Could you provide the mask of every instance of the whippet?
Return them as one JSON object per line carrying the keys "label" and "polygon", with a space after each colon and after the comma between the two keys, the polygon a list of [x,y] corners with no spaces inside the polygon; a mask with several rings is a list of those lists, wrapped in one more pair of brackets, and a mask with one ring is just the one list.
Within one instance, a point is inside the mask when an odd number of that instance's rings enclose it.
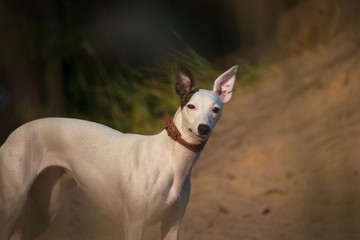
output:
{"label": "whippet", "polygon": [[[28,196],[37,177],[49,169],[60,168],[70,173],[89,199],[106,215],[122,222],[126,240],[140,240],[145,227],[161,221],[161,239],[171,240],[178,239],[179,226],[186,209],[190,193],[190,176],[193,167],[221,115],[223,104],[230,100],[238,66],[233,67],[219,76],[214,83],[213,90],[196,89],[191,72],[184,67],[178,66],[176,74],[176,92],[180,97],[182,103],[173,118],[165,116],[165,129],[157,135],[148,136],[122,133],[98,123],[68,118],[45,118],[26,123],[14,131],[0,148],[0,240],[20,239],[23,233],[19,223]],[[59,208],[61,188],[61,173],[49,180],[45,179],[43,188],[39,188],[38,191],[49,190],[46,211],[51,222]]]}

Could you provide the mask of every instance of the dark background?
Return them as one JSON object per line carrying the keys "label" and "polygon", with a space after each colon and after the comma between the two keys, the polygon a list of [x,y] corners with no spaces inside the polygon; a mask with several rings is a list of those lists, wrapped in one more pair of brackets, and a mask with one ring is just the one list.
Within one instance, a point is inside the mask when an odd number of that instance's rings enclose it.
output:
{"label": "dark background", "polygon": [[[190,48],[210,62],[220,66],[225,65],[223,59],[234,54],[241,56],[248,61],[256,61],[257,57],[253,50],[273,43],[279,16],[303,1],[295,0],[280,0],[268,1],[264,0],[242,1],[233,0],[219,1],[195,0],[168,1],[162,0],[151,1],[139,0],[123,1],[77,0],[0,0],[0,142],[4,141],[7,135],[20,124],[36,118],[50,116],[68,116],[89,118],[95,120],[99,110],[91,108],[98,99],[85,91],[81,84],[95,84],[104,81],[104,73],[111,75],[124,72],[124,65],[137,69],[144,67],[153,67],[160,61],[169,61],[169,51],[182,51],[186,48]],[[231,65],[239,64],[234,61]],[[140,76],[138,81],[142,81]]]}

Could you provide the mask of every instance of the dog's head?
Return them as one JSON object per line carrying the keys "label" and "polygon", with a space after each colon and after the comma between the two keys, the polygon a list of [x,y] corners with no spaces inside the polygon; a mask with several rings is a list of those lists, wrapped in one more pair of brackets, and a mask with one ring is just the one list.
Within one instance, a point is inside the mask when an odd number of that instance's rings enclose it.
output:
{"label": "dog's head", "polygon": [[209,137],[221,115],[223,104],[227,102],[231,99],[233,89],[237,70],[237,66],[232,67],[217,78],[214,83],[213,90],[196,89],[193,77],[190,71],[183,66],[179,65],[178,64],[176,76],[176,92],[179,96],[181,100],[181,105],[180,112],[182,121],[181,122],[181,127],[183,134],[185,131],[187,135],[194,139],[202,141]]}

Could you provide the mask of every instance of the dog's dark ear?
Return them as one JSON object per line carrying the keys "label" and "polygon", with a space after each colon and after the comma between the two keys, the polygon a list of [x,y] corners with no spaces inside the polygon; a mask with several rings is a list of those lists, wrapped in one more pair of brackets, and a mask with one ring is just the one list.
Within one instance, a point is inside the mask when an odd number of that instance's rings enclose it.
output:
{"label": "dog's dark ear", "polygon": [[176,87],[175,89],[177,94],[181,97],[185,95],[186,93],[190,91],[194,88],[195,84],[192,74],[188,69],[179,63],[177,63],[176,70]]}

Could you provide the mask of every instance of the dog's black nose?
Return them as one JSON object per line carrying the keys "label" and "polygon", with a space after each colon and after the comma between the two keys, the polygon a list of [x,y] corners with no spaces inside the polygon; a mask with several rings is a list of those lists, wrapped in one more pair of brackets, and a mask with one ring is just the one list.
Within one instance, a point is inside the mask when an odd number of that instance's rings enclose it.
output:
{"label": "dog's black nose", "polygon": [[208,125],[204,124],[200,124],[198,127],[198,133],[202,135],[207,135],[209,134],[211,129],[210,128]]}

